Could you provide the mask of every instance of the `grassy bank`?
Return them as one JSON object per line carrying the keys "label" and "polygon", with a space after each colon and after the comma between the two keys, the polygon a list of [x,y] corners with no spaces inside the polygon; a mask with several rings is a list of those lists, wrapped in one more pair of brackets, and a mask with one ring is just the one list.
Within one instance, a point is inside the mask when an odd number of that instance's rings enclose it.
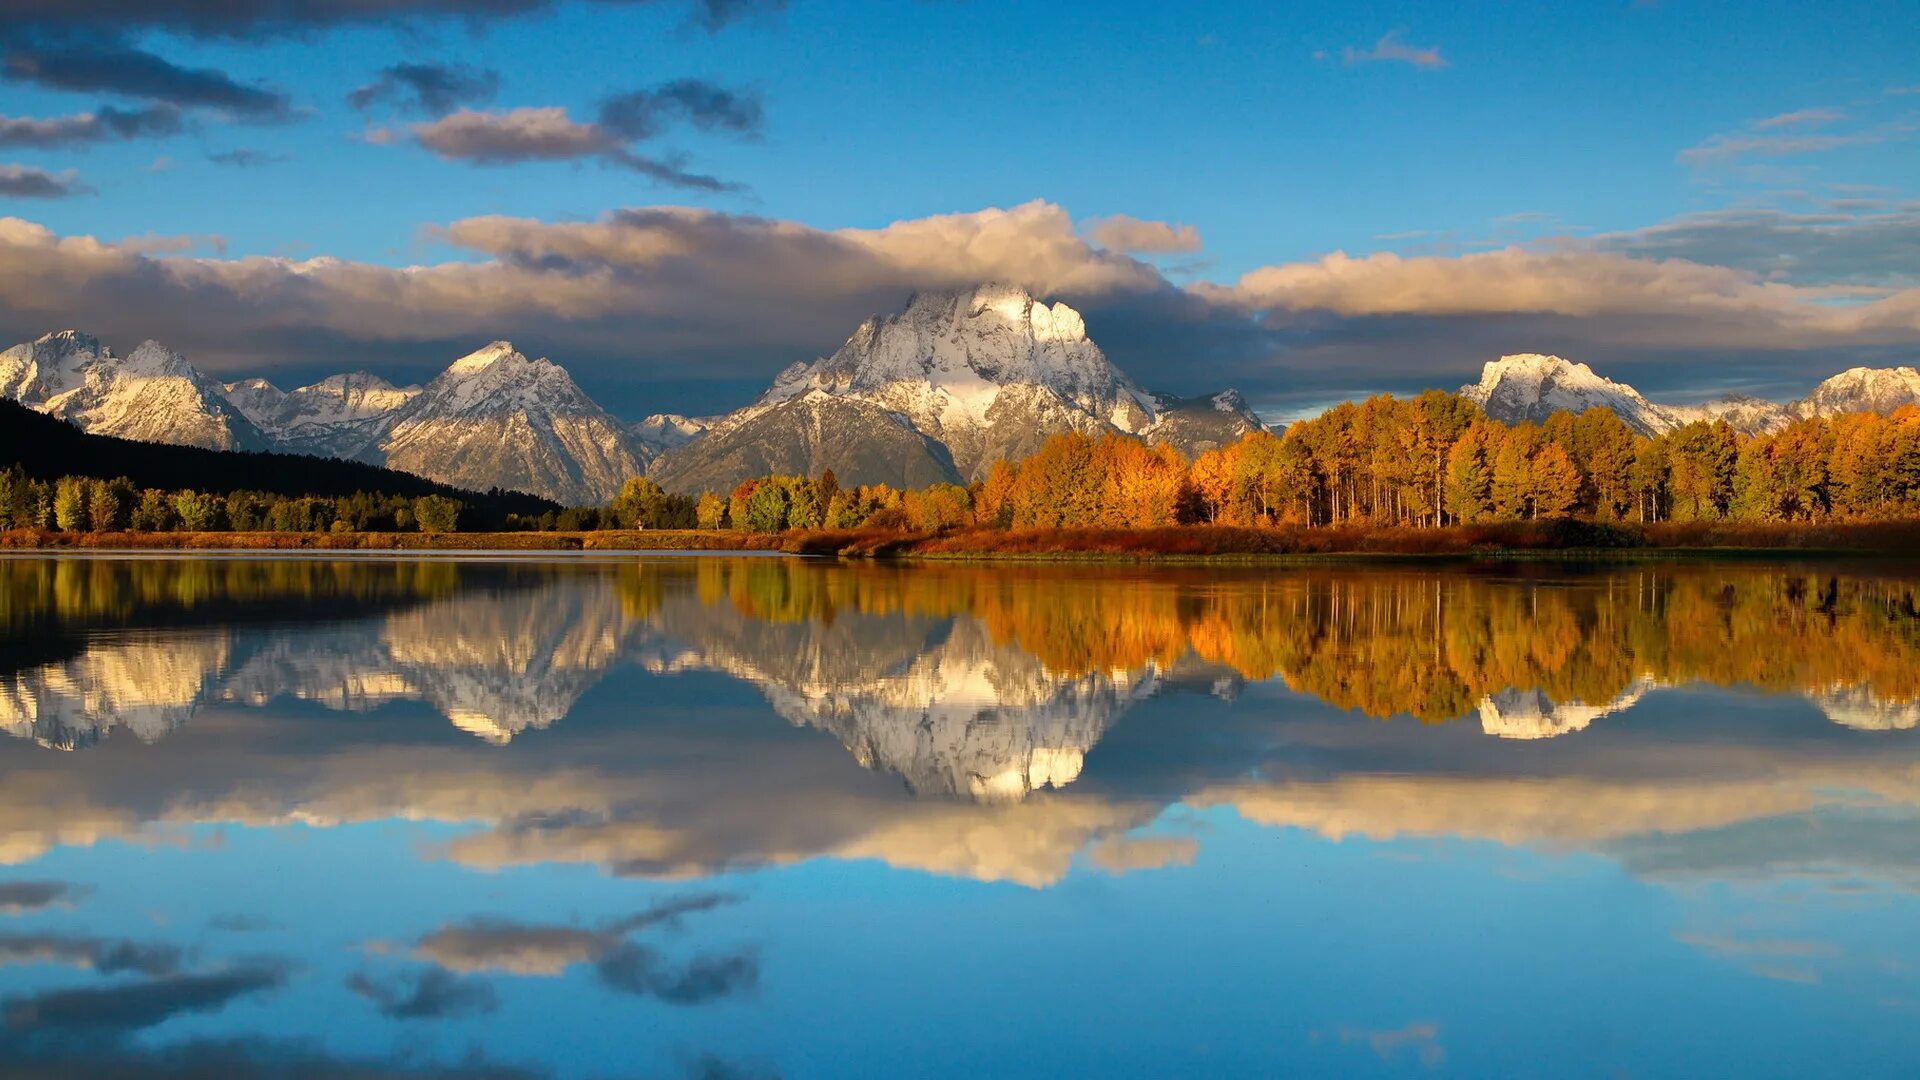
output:
{"label": "grassy bank", "polygon": [[685,551],[760,550],[837,557],[978,560],[1269,561],[1324,557],[1512,557],[1550,553],[1609,554],[1628,557],[1672,553],[1834,553],[1920,556],[1920,521],[1814,525],[1723,523],[1600,524],[1565,520],[1489,524],[1438,529],[1191,526],[1159,529],[960,530],[934,534],[887,530],[797,531],[774,534],[686,530],[475,533],[199,533],[175,532],[67,533],[29,530],[0,533],[0,549],[379,551]]}

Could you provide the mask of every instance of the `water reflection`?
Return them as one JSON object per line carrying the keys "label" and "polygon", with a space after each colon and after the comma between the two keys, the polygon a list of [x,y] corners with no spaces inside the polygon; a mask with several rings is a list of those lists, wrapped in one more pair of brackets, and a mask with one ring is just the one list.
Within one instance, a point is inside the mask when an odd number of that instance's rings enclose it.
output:
{"label": "water reflection", "polygon": [[[1920,576],[1900,567],[1686,563],[1580,569],[1225,571],[857,566],[720,558],[529,563],[8,559],[0,635],[0,766],[0,917],[40,922],[0,939],[0,1051],[68,1065],[72,1031],[161,1041],[118,1048],[147,1063],[161,1044],[179,1061],[306,1062],[323,1075],[407,1051],[449,1068],[467,1051],[568,1075],[688,1072],[709,1066],[806,1075],[916,1071],[882,1052],[937,1036],[973,1052],[1001,1045],[995,1003],[1060,996],[1006,989],[1009,969],[1087,980],[1083,1025],[1138,1059],[1081,1046],[1056,1063],[1068,1072],[1537,1071],[1551,1058],[1505,1030],[1498,985],[1422,996],[1332,973],[1375,969],[1451,987],[1471,970],[1539,980],[1541,955],[1605,966],[1601,940],[1659,967],[1678,996],[1738,999],[1755,1048],[1744,1074],[1807,1072],[1795,1001],[1754,998],[1753,982],[1816,987],[1851,1072],[1895,1074],[1914,1030],[1860,1019],[1920,1001],[1920,741]],[[1684,1076],[1687,1038],[1610,1003],[1583,1010],[1619,1069]],[[1208,1016],[1117,1022],[1125,966],[1205,1005]],[[810,1003],[844,998],[893,1017],[891,1033],[848,1045]],[[1285,1001],[1307,1021],[1284,1037],[1216,1030],[1220,1014]],[[200,937],[153,933],[169,868]],[[678,1043],[595,1043],[638,1007]],[[291,1048],[183,1043],[206,1033],[319,1040]],[[1339,992],[1287,991],[1253,977],[1267,963]],[[951,1002],[896,991],[924,962]],[[516,1037],[536,1017],[563,1016],[568,1034]],[[1218,952],[1189,956],[1200,925],[1221,927]],[[1188,1039],[1147,1053],[1156,1022]],[[931,1019],[972,1002],[972,1027]],[[1563,1039],[1581,1013],[1540,1018]],[[1404,891],[1422,918],[1379,907]],[[1276,933],[1280,908],[1314,933]],[[1487,918],[1524,947],[1489,943]],[[1334,1016],[1335,1000],[1380,1013]],[[994,1072],[1048,1074],[1038,1061]]]}

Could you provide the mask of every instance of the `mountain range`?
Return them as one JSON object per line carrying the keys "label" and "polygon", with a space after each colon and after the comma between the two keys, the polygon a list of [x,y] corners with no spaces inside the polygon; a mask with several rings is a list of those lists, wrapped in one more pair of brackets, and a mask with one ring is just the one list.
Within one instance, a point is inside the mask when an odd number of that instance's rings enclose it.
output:
{"label": "mountain range", "polygon": [[211,449],[270,449],[379,464],[473,490],[520,490],[572,505],[603,504],[631,477],[648,474],[673,491],[728,490],[744,479],[774,473],[815,475],[832,468],[844,482],[913,486],[976,479],[998,458],[1024,456],[1057,431],[1123,432],[1194,453],[1263,427],[1242,397],[1231,391],[1189,400],[1143,390],[1107,360],[1071,307],[1043,303],[1021,288],[995,285],[916,296],[902,313],[870,319],[831,357],[787,369],[755,403],[708,420],[661,413],[626,424],[597,405],[560,366],[497,341],[458,359],[424,386],[398,386],[367,372],[338,375],[286,392],[261,377],[218,383],[157,342],[145,342],[124,358],[81,332],[60,331],[0,352],[0,394],[94,432]]}
{"label": "mountain range", "polygon": [[1661,405],[1649,400],[1631,386],[1600,376],[1585,364],[1542,354],[1515,354],[1485,364],[1479,382],[1463,386],[1458,393],[1480,405],[1491,418],[1508,423],[1543,420],[1555,411],[1581,412],[1593,408],[1609,409],[1640,435],[1655,436],[1701,420],[1722,420],[1748,435],[1771,432],[1799,419],[1855,412],[1890,412],[1905,404],[1920,404],[1920,372],[1913,367],[1853,368],[1822,381],[1807,397],[1783,404],[1736,393],[1694,405]]}
{"label": "mountain range", "polygon": [[[597,405],[559,365],[500,340],[456,360],[424,386],[397,386],[366,371],[337,375],[286,392],[261,377],[220,384],[156,341],[143,342],[124,358],[86,334],[65,330],[0,351],[0,394],[87,430],[142,441],[227,450],[273,450],[377,464],[472,490],[519,490],[571,505],[605,504],[631,476],[648,475],[672,492],[726,491],[744,479],[771,474],[817,475],[831,468],[843,483],[912,487],[980,479],[995,460],[1029,455],[1055,432],[1122,433],[1196,454],[1265,426],[1235,390],[1185,399],[1144,389],[1109,361],[1072,307],[1045,303],[1021,287],[991,284],[971,289],[917,294],[901,312],[867,319],[832,355],[783,370],[754,402],[721,417],[693,418],[665,413],[626,423]],[[1736,394],[1694,405],[1659,404],[1573,360],[1519,353],[1493,361],[1460,393],[1503,422],[1539,421],[1556,410],[1610,409],[1640,434],[1657,435],[1696,420],[1718,418],[1749,434],[1775,430],[1798,418],[1867,410],[1885,412],[1920,399],[1920,373],[1911,367],[1850,369],[1821,383],[1806,398],[1784,404]]]}

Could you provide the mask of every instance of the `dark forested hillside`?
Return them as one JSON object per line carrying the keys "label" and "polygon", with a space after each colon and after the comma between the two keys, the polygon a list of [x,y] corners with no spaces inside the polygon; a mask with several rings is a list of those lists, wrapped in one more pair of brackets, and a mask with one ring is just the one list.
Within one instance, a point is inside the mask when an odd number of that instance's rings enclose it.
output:
{"label": "dark forested hillside", "polygon": [[536,516],[560,508],[549,501],[519,492],[476,493],[444,485],[407,473],[356,462],[289,454],[222,451],[148,443],[84,433],[66,422],[0,398],[0,468],[18,465],[29,478],[49,481],[65,476],[130,479],[136,487],[226,493],[243,490],[294,496],[340,497],[361,493],[415,497],[435,494],[455,498],[485,517]]}

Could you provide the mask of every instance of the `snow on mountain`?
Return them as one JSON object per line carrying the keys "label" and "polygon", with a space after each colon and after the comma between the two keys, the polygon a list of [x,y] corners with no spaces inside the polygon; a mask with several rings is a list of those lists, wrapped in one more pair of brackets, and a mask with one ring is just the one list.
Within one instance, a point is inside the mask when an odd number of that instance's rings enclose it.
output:
{"label": "snow on mountain", "polygon": [[1705,402],[1682,406],[1670,405],[1662,407],[1678,424],[1700,421],[1724,421],[1737,430],[1747,434],[1770,433],[1786,426],[1798,418],[1793,405],[1786,405],[1743,394],[1731,394]]}
{"label": "snow on mountain", "polygon": [[[1056,432],[1098,434],[1113,431],[1182,443],[1191,436],[1212,444],[1225,427],[1260,424],[1235,396],[1210,398],[1200,410],[1147,392],[1118,370],[1088,336],[1080,314],[1062,303],[1047,305],[1022,288],[991,283],[969,290],[920,293],[898,314],[867,319],[831,357],[785,369],[756,403],[716,421],[704,435],[660,456],[653,475],[670,488],[724,487],[754,474],[739,471],[754,462],[778,459],[809,475],[830,467],[846,482],[856,475],[899,485],[929,466],[929,454],[909,452],[905,469],[892,458],[911,432],[941,447],[959,479],[978,479],[995,460],[1025,457]],[[801,456],[781,448],[797,429],[818,431],[810,452]],[[1179,423],[1157,426],[1176,403],[1185,415]],[[796,416],[792,403],[805,403],[805,416]],[[1208,424],[1197,423],[1197,413],[1208,413]]]}
{"label": "snow on mountain", "polygon": [[265,379],[250,379],[224,385],[222,389],[228,400],[283,449],[318,456],[353,458],[361,455],[385,435],[400,412],[421,390],[420,386],[398,387],[366,371],[336,375],[290,392],[282,392]]}
{"label": "snow on mountain", "polygon": [[1833,723],[1860,731],[1882,731],[1911,730],[1920,725],[1920,701],[1883,697],[1870,686],[1862,684],[1839,684],[1805,694],[1807,698]]}
{"label": "snow on mountain", "polygon": [[710,426],[710,421],[669,413],[651,415],[629,426],[629,435],[656,454],[667,449],[683,445],[704,433]]}
{"label": "snow on mountain", "polygon": [[225,395],[220,385],[195,370],[183,357],[155,341],[145,341],[124,359],[91,337],[68,329],[0,351],[0,393],[38,410],[71,421],[87,432],[137,440],[218,449],[265,449],[269,441]]}
{"label": "snow on mountain", "polygon": [[1485,734],[1505,739],[1532,740],[1550,738],[1583,730],[1599,719],[1631,708],[1659,683],[1643,676],[1609,701],[1591,704],[1576,700],[1555,701],[1542,690],[1512,688],[1482,698],[1477,707]]}
{"label": "snow on mountain", "polygon": [[1542,420],[1558,409],[1577,412],[1592,408],[1609,408],[1639,434],[1657,435],[1692,422],[1722,420],[1748,435],[1772,432],[1803,418],[1867,411],[1887,414],[1906,404],[1920,404],[1920,372],[1911,367],[1872,369],[1858,366],[1826,380],[1799,402],[1778,403],[1743,394],[1731,394],[1691,406],[1654,404],[1632,387],[1595,374],[1587,365],[1540,354],[1518,354],[1485,363],[1480,381],[1461,388],[1461,395],[1481,405],[1490,418],[1507,423]]}
{"label": "snow on mountain", "polygon": [[503,488],[529,492],[572,505],[596,505],[611,500],[627,478],[644,474],[649,452],[623,425],[593,402],[561,367],[546,359],[530,359],[502,340],[458,359],[397,411],[388,430],[367,454],[388,466],[471,489]]}
{"label": "snow on mountain", "polygon": [[1639,435],[1657,435],[1680,425],[1669,411],[1645,399],[1633,387],[1600,376],[1585,364],[1543,354],[1515,354],[1485,363],[1479,383],[1464,385],[1458,393],[1482,407],[1491,418],[1507,423],[1540,422],[1556,411],[1582,412],[1596,407],[1611,410]]}
{"label": "snow on mountain", "polygon": [[1869,411],[1886,414],[1904,405],[1920,403],[1920,371],[1908,366],[1877,369],[1859,367],[1851,368],[1820,383],[1810,395],[1795,405],[1795,411],[1803,416],[1825,416],[1851,412]]}

